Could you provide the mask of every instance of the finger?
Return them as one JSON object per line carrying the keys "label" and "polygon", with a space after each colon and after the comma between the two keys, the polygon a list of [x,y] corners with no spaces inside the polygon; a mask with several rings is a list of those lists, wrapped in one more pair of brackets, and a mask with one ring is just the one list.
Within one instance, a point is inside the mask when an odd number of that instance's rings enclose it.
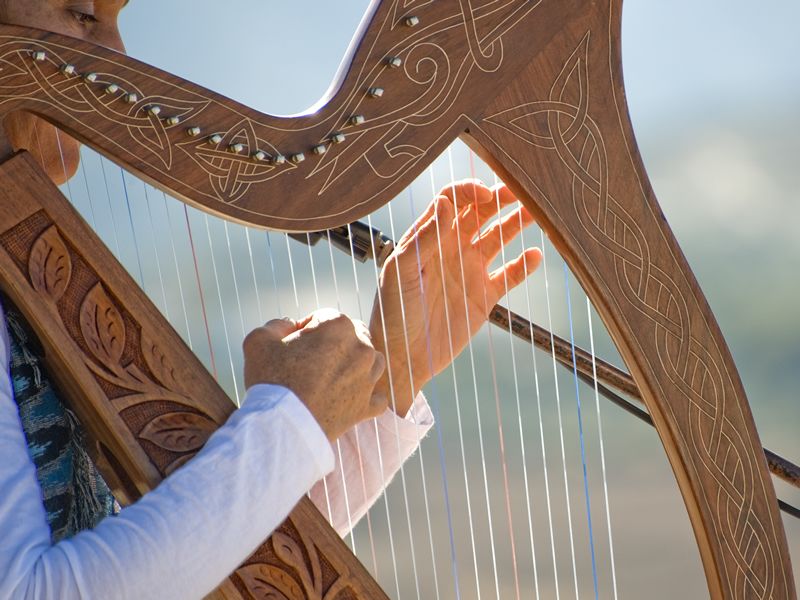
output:
{"label": "finger", "polygon": [[456,206],[459,220],[458,226],[462,239],[471,241],[478,233],[488,217],[485,215],[493,215],[496,210],[496,201],[491,189],[481,182],[475,181],[467,185],[462,185],[457,189],[458,201]]}
{"label": "finger", "polygon": [[491,262],[496,257],[503,247],[512,241],[525,228],[532,224],[534,220],[532,216],[524,206],[519,208],[492,224],[492,226],[480,236],[474,245],[481,253],[487,262]]}
{"label": "finger", "polygon": [[370,399],[370,416],[378,416],[387,410],[389,403],[388,396],[385,391],[379,391],[376,389],[373,393]]}
{"label": "finger", "polygon": [[372,382],[377,383],[383,375],[386,369],[386,361],[384,355],[376,351],[375,354],[375,359],[371,371]]}
{"label": "finger", "polygon": [[492,292],[491,305],[495,304],[501,297],[524,281],[528,275],[534,272],[541,262],[542,258],[541,250],[537,248],[528,248],[515,259],[509,262],[492,272],[489,277],[490,285]]}
{"label": "finger", "polygon": [[371,348],[373,347],[373,345],[370,331],[367,325],[363,321],[356,319],[352,319],[354,330],[357,337],[365,344]]}
{"label": "finger", "polygon": [[[415,270],[420,266],[425,264],[440,250],[440,234],[450,230],[454,219],[454,209],[448,198],[441,195],[434,203],[434,211],[427,221],[417,229],[414,236],[410,238],[404,246],[398,250],[398,258],[403,271],[411,269]],[[408,255],[405,259],[402,255]]]}
{"label": "finger", "polygon": [[282,318],[274,319],[267,322],[261,329],[270,337],[276,340],[281,340],[302,328],[305,325],[301,325],[302,321],[298,322],[288,317],[284,317]]}
{"label": "finger", "polygon": [[413,237],[416,231],[422,227],[429,220],[436,210],[436,205],[438,198],[442,196],[440,195],[431,201],[423,212],[402,236],[396,245],[397,248],[400,248],[407,244],[409,239]]}
{"label": "finger", "polygon": [[499,215],[502,209],[517,202],[516,196],[503,184],[501,183],[489,188],[491,195],[491,201],[481,203],[473,205],[472,212],[469,216],[472,220],[472,225],[473,235],[485,226],[490,220]]}

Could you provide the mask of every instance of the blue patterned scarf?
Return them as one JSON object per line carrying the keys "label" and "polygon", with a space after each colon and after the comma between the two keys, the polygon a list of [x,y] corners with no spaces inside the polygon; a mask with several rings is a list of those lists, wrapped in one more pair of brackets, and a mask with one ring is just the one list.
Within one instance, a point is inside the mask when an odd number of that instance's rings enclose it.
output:
{"label": "blue patterned scarf", "polygon": [[63,405],[40,365],[43,354],[40,343],[18,311],[5,301],[10,344],[12,384],[30,455],[35,465],[53,542],[73,536],[79,531],[92,528],[105,517],[119,511],[119,507],[85,450],[84,433],[74,413]]}

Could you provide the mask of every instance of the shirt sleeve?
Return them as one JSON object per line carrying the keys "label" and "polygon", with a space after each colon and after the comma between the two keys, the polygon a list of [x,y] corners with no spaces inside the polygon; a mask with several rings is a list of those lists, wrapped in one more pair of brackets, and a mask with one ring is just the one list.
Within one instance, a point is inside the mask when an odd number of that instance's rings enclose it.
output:
{"label": "shirt sleeve", "polygon": [[288,389],[263,384],[249,389],[245,402],[211,438],[195,458],[117,516],[104,519],[98,527],[52,546],[33,465],[29,458],[8,375],[8,346],[6,337],[0,337],[0,485],[0,574],[0,598],[201,598],[213,590],[280,524],[307,489],[334,467],[334,455],[326,437],[304,405]]}
{"label": "shirt sleeve", "polygon": [[350,430],[332,445],[336,463],[332,472],[314,485],[309,494],[312,501],[341,536],[346,535],[366,513],[390,482],[406,460],[412,455],[433,425],[433,415],[422,393],[416,397],[407,417],[403,418],[388,410],[378,417],[361,423]]}

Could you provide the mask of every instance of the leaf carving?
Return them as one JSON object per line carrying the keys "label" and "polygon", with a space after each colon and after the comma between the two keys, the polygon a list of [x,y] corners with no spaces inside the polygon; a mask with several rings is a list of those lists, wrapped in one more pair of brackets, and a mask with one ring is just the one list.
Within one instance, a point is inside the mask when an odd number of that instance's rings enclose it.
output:
{"label": "leaf carving", "polygon": [[51,226],[41,234],[33,244],[28,262],[29,275],[34,289],[48,298],[53,302],[57,302],[63,295],[66,290],[72,274],[72,263],[67,248],[56,227]]}
{"label": "leaf carving", "polygon": [[80,309],[80,325],[83,336],[92,353],[102,364],[112,367],[119,364],[125,345],[125,326],[121,315],[104,290],[101,283],[97,283],[85,297]]}
{"label": "leaf carving", "polygon": [[288,573],[276,566],[264,564],[252,564],[240,568],[236,572],[243,582],[248,591],[258,600],[308,600],[300,586]]}
{"label": "leaf carving", "polygon": [[206,416],[188,412],[174,412],[161,415],[152,420],[144,427],[139,435],[141,439],[147,440],[166,450],[174,452],[188,452],[200,449],[218,426]]}
{"label": "leaf carving", "polygon": [[193,453],[191,454],[186,454],[179,457],[171,463],[164,468],[164,476],[169,476],[170,475],[192,459],[196,455]]}
{"label": "leaf carving", "polygon": [[[294,568],[300,576],[309,597],[321,597],[321,582],[314,582],[309,566],[305,561],[302,550],[297,542],[289,536],[277,530],[272,536],[272,541],[273,547],[278,558],[288,565]],[[317,555],[312,546],[308,548],[310,559],[313,562],[319,561]]]}
{"label": "leaf carving", "polygon": [[179,392],[182,388],[176,376],[175,369],[169,358],[153,340],[147,331],[143,329],[141,333],[141,348],[147,366],[160,384],[171,391]]}

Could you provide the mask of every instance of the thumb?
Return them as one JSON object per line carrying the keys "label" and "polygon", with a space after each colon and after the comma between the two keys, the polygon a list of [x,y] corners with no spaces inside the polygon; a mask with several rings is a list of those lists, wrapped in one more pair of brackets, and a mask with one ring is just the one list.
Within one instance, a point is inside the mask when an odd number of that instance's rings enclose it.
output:
{"label": "thumb", "polygon": [[293,333],[302,328],[302,325],[289,317],[282,317],[284,318],[274,319],[269,321],[262,327],[262,331],[267,334],[272,338],[276,340],[281,340]]}

